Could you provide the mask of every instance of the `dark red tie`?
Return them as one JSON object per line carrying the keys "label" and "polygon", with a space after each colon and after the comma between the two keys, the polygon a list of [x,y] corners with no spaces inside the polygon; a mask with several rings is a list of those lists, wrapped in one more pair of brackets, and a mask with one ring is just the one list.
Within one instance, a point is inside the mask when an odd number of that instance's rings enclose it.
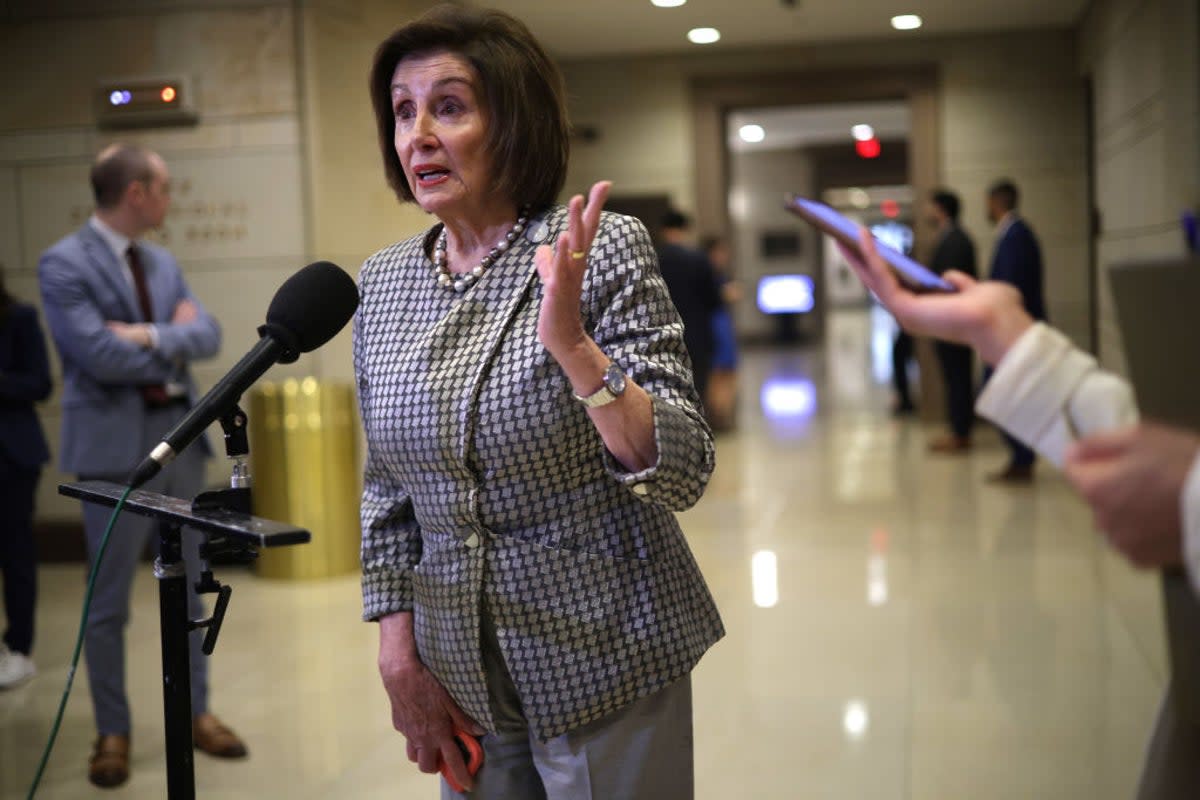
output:
{"label": "dark red tie", "polygon": [[[139,251],[136,245],[131,244],[126,252],[126,258],[130,269],[143,318],[145,322],[150,323],[154,321],[153,312],[146,278]],[[141,385],[140,390],[147,405],[152,407],[166,405],[170,399],[163,384]]]}

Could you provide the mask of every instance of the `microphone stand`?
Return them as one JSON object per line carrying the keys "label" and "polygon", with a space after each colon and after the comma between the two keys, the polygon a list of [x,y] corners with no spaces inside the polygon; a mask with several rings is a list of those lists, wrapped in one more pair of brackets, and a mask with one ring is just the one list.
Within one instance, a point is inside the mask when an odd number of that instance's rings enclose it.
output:
{"label": "microphone stand", "polygon": [[[202,492],[191,502],[144,490],[131,491],[123,510],[159,520],[160,553],[153,568],[159,582],[160,628],[162,654],[165,748],[169,800],[195,800],[189,635],[192,630],[206,629],[201,650],[208,657],[214,650],[233,588],[218,582],[207,567],[194,587],[197,592],[218,594],[211,617],[194,621],[189,619],[187,577],[182,552],[182,529],[185,525],[206,535],[200,552],[204,562],[215,556],[232,556],[236,562],[247,562],[257,557],[258,548],[308,543],[312,536],[307,530],[250,515],[250,476],[244,460],[249,451],[245,413],[235,404],[219,419],[225,434],[227,456],[235,460],[230,488]],[[127,487],[106,481],[87,481],[59,485],[59,494],[102,505],[115,506]]]}

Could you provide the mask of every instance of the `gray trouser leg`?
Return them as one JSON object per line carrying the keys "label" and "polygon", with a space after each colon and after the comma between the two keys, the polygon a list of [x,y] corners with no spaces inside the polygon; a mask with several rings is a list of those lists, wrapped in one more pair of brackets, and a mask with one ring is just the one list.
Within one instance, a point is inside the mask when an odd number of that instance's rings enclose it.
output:
{"label": "gray trouser leg", "polygon": [[543,743],[527,731],[490,734],[481,740],[485,753],[484,765],[476,777],[476,789],[465,796],[453,792],[443,779],[441,800],[469,797],[479,800],[611,800],[691,800],[694,795],[691,687],[689,676],[596,722]]}
{"label": "gray trouser leg", "polygon": [[589,725],[544,743],[533,740],[534,760],[550,800],[605,800],[609,798],[626,798],[630,800],[692,800],[694,793],[693,743],[691,681],[688,676],[665,688]]}
{"label": "gray trouser leg", "polygon": [[[129,615],[129,594],[138,559],[150,534],[152,524],[148,519],[123,514],[112,531],[96,580],[86,627],[85,639],[87,668],[97,729],[100,734],[128,734],[131,730],[130,714],[125,689],[125,630]],[[89,563],[94,563],[112,509],[92,504],[83,504]]]}
{"label": "gray trouser leg", "polygon": [[532,735],[526,730],[521,732],[502,732],[481,737],[481,743],[485,753],[483,765],[475,777],[475,788],[471,793],[461,794],[453,791],[445,780],[441,781],[441,800],[455,800],[466,797],[479,800],[546,800],[547,796],[533,759],[530,740]]}
{"label": "gray trouser leg", "polygon": [[465,795],[454,792],[442,780],[441,800],[469,797],[478,800],[690,800],[694,797],[692,703],[690,675],[595,722],[543,743],[533,736],[524,717],[519,696],[503,658],[487,604],[482,605],[480,641],[493,718],[500,730],[481,739],[485,762],[476,776],[475,790]]}
{"label": "gray trouser leg", "polygon": [[[140,556],[149,540],[157,547],[158,527],[154,520],[123,511],[113,530],[97,577],[85,634],[87,669],[97,729],[100,734],[128,734],[131,730],[131,718],[125,686],[125,631],[129,618],[129,599]],[[177,459],[143,488],[147,490],[190,499],[204,487],[204,459],[199,450],[185,450]],[[204,632],[196,631],[190,635],[192,700],[194,714],[207,710],[207,664],[200,648]],[[85,533],[90,566],[94,562],[112,511],[111,507],[83,504]],[[183,409],[151,413],[147,425],[145,450],[149,452],[182,415]],[[184,530],[183,549],[190,587],[199,576],[200,566],[198,551],[201,534]],[[194,592],[189,592],[189,614],[193,619],[204,615],[203,603]],[[105,478],[122,484],[127,475],[116,475]]]}

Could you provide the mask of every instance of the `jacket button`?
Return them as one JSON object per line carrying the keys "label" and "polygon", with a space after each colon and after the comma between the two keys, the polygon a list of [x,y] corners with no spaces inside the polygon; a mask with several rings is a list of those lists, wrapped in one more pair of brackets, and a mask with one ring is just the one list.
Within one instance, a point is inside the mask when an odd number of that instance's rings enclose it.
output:
{"label": "jacket button", "polygon": [[464,545],[468,548],[473,549],[479,546],[480,543],[480,539],[477,533],[473,533],[464,541]]}
{"label": "jacket button", "polygon": [[644,482],[640,482],[632,485],[630,490],[638,496],[646,496],[650,490],[648,483]]}

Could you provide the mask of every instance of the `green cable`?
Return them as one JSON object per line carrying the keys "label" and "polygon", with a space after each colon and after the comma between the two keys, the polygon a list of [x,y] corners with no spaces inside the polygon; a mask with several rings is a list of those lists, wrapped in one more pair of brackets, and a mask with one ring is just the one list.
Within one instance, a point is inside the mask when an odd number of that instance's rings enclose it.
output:
{"label": "green cable", "polygon": [[78,634],[65,687],[51,732],[26,799],[33,800],[54,745],[63,717],[66,705],[73,683],[84,639],[85,629],[98,570],[108,545],[110,534],[129,494],[133,491],[133,486],[128,486],[114,508],[92,566],[85,595]]}

